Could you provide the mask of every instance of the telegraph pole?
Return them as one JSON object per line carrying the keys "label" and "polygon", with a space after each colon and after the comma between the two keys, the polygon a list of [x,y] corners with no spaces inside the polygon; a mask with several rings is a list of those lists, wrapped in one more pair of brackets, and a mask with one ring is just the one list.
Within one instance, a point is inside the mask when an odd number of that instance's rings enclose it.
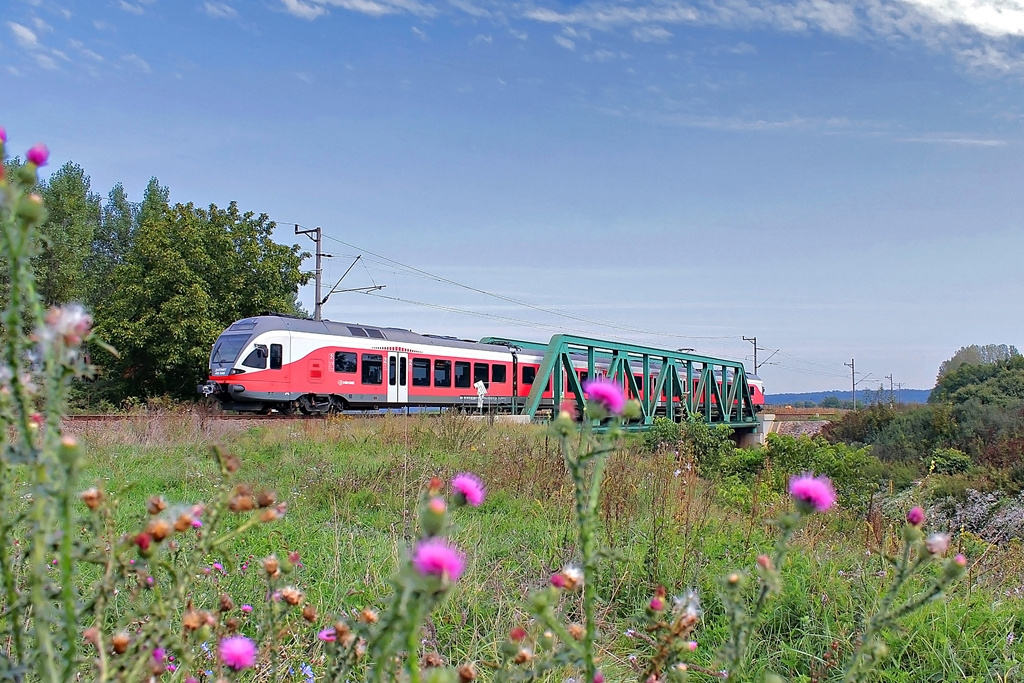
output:
{"label": "telegraph pole", "polygon": [[856,394],[855,363],[855,359],[852,358],[850,363],[845,363],[843,364],[851,369],[851,383],[853,404],[853,408],[855,411],[857,406],[856,401]]}
{"label": "telegraph pole", "polygon": [[890,405],[894,404],[894,386],[893,375],[891,374],[884,377],[890,381]]}
{"label": "telegraph pole", "polygon": [[294,224],[294,234],[298,235],[303,234],[308,235],[315,244],[315,294],[314,317],[314,321],[322,321],[321,311],[322,303],[321,299],[322,277],[322,257],[326,256],[331,258],[331,254],[326,254],[322,252],[322,228],[319,226],[313,229],[306,229],[300,230],[299,224]]}
{"label": "telegraph pole", "polygon": [[741,338],[745,341],[748,341],[752,343],[753,347],[753,374],[757,374],[758,370],[757,355],[757,340],[756,336],[749,338],[744,336]]}

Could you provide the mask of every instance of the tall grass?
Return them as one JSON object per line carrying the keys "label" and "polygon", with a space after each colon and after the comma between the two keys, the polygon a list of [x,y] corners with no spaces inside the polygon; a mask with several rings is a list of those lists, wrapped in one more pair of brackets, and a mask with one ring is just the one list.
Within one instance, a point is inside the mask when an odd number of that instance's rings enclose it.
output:
{"label": "tall grass", "polygon": [[[461,547],[470,549],[471,568],[426,627],[427,643],[453,661],[496,662],[498,655],[495,638],[526,619],[522,605],[553,571],[580,556],[570,512],[571,489],[554,442],[539,427],[480,423],[457,416],[384,417],[247,424],[224,422],[212,425],[192,413],[148,415],[145,427],[106,422],[77,427],[91,454],[82,482],[99,481],[107,487],[129,484],[122,509],[136,508],[158,492],[171,502],[191,500],[214,474],[203,443],[214,436],[242,459],[245,477],[259,487],[274,488],[290,507],[287,516],[273,527],[258,527],[226,549],[225,572],[211,579],[240,599],[261,600],[265,584],[244,564],[273,552],[302,550],[297,582],[321,613],[345,612],[378,602],[388,590],[388,579],[416,524],[409,514],[426,479],[468,469],[479,473],[490,489],[486,505],[466,518],[456,537]],[[677,593],[694,586],[704,597],[705,616],[697,634],[706,663],[728,635],[715,581],[736,566],[748,565],[771,545],[766,518],[773,506],[724,506],[713,482],[698,478],[693,467],[670,451],[648,454],[638,444],[626,443],[608,464],[600,507],[603,539],[611,549],[600,578],[599,627],[606,649],[602,666],[612,680],[624,678],[637,643],[626,635],[657,584]],[[755,669],[778,672],[793,681],[823,681],[839,673],[835,663],[850,653],[862,619],[878,601],[890,570],[882,554],[897,542],[901,519],[878,519],[872,521],[848,515],[819,516],[797,536],[785,570],[786,584],[754,637]],[[902,630],[885,636],[892,654],[877,680],[1013,680],[1020,675],[1022,617],[1020,544],[1002,547],[983,546],[967,578],[947,602],[938,602],[913,615]],[[581,608],[567,596],[569,613]],[[298,654],[315,663],[316,651]]]}

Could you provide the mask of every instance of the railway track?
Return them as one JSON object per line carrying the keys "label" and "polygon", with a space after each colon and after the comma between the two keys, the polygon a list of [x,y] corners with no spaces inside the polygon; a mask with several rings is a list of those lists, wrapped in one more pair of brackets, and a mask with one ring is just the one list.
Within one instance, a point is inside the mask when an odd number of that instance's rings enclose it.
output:
{"label": "railway track", "polygon": [[[324,419],[325,415],[283,415],[279,414],[261,415],[237,414],[209,414],[201,415],[197,414],[193,416],[209,420],[224,421],[238,420],[243,421],[266,421],[283,420],[288,421],[297,420]],[[65,422],[117,422],[131,420],[143,420],[172,416],[167,414],[156,414],[152,415],[140,414],[80,414],[63,416]]]}

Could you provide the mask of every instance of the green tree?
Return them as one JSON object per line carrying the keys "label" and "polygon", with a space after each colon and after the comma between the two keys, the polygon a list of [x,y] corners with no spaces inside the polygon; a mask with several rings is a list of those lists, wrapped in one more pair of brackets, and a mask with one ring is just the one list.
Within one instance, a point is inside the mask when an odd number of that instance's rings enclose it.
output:
{"label": "green tree", "polygon": [[103,368],[104,394],[115,403],[129,396],[144,398],[163,394],[185,399],[194,396],[195,386],[205,374],[210,349],[219,334],[234,320],[268,311],[290,311],[298,286],[309,279],[299,268],[305,255],[297,245],[285,246],[272,241],[273,224],[266,215],[240,212],[234,202],[225,210],[212,205],[206,210],[189,204],[166,207],[166,190],[153,180],[141,205],[132,247],[123,263],[114,266],[109,287],[119,294],[97,305],[97,334],[120,352],[117,358],[101,352],[97,360]]}
{"label": "green tree", "polygon": [[89,292],[89,283],[85,265],[90,256],[94,234],[100,222],[101,197],[91,191],[89,178],[81,167],[68,161],[39,188],[48,211],[48,217],[40,230],[42,242],[34,261],[38,290],[44,303],[50,305],[86,300]]}
{"label": "green tree", "polygon": [[139,211],[139,206],[130,202],[122,184],[118,182],[111,190],[101,212],[101,220],[94,232],[91,253],[87,263],[87,270],[91,286],[89,302],[92,307],[109,295],[109,286],[110,278],[115,267],[124,263],[132,247]]}
{"label": "green tree", "polygon": [[984,346],[974,345],[962,347],[949,359],[940,364],[937,379],[941,380],[947,374],[956,370],[965,365],[992,365],[1021,355],[1014,345],[1003,345],[989,344]]}

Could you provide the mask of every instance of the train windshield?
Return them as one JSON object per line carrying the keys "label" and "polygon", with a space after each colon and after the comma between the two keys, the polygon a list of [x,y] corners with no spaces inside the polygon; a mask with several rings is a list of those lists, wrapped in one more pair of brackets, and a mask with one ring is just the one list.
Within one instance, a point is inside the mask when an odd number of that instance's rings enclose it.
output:
{"label": "train windshield", "polygon": [[249,339],[250,334],[223,334],[218,339],[213,348],[210,361],[211,367],[226,364],[233,364]]}

